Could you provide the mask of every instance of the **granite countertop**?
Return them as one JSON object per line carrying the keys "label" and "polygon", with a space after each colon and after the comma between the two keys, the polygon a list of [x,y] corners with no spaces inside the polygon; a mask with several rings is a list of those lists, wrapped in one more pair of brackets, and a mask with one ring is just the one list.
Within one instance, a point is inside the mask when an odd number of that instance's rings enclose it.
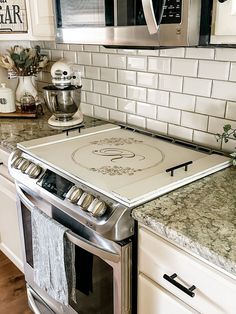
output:
{"label": "granite countertop", "polygon": [[[62,132],[62,128],[54,128],[49,126],[47,122],[50,116],[50,115],[47,111],[43,116],[34,119],[28,118],[0,118],[0,147],[10,152],[16,148],[17,143],[38,138],[44,137],[57,134]],[[99,125],[104,123],[104,121],[90,117],[84,115],[84,122],[85,127],[90,127]]]}
{"label": "granite countertop", "polygon": [[226,271],[231,275],[236,276],[236,183],[236,168],[231,167],[180,188],[143,205],[133,210],[133,217],[144,225],[149,227],[156,233],[187,249]]}

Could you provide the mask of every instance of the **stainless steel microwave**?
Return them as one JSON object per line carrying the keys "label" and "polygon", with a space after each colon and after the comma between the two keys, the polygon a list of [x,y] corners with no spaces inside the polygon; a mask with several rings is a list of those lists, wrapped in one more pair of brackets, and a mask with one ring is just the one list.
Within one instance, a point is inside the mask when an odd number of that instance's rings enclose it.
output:
{"label": "stainless steel microwave", "polygon": [[194,46],[199,44],[202,19],[202,14],[207,11],[201,7],[211,0],[69,0],[54,0],[54,4],[57,42],[62,43],[93,44],[105,45],[106,46],[155,48],[162,47]]}

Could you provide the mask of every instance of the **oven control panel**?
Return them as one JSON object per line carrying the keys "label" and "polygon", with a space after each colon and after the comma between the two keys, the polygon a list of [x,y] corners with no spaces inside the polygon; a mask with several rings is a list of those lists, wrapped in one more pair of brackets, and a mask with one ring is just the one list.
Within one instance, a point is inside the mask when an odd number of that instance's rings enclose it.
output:
{"label": "oven control panel", "polygon": [[166,0],[166,5],[165,3],[163,15],[161,23],[164,24],[179,24],[181,23],[182,9],[182,0]]}

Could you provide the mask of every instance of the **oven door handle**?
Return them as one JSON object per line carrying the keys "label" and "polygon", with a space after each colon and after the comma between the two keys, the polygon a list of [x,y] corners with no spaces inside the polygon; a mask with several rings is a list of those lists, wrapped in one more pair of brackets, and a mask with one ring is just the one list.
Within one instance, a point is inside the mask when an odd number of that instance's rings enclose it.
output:
{"label": "oven door handle", "polygon": [[91,242],[86,239],[83,238],[71,231],[67,231],[66,234],[67,238],[75,245],[105,260],[117,263],[120,261],[120,255],[115,252],[109,251],[103,248],[102,248]]}
{"label": "oven door handle", "polygon": [[152,34],[154,34],[158,32],[161,22],[163,14],[164,8],[166,1],[167,0],[155,0],[158,1],[163,1],[163,2],[160,14],[160,18],[158,22],[157,22],[154,11],[153,6],[153,0],[142,0],[142,2],[143,10],[147,25],[149,33]]}
{"label": "oven door handle", "polygon": [[15,185],[17,194],[22,202],[27,208],[28,209],[31,211],[36,207],[25,195],[20,187],[16,182]]}

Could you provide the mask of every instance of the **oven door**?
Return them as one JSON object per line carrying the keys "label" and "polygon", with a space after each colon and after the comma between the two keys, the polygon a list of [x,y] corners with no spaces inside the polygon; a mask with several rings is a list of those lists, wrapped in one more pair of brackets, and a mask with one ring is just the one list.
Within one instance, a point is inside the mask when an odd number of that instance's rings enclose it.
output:
{"label": "oven door", "polygon": [[199,37],[199,28],[201,0],[100,0],[71,0],[69,6],[67,0],[54,0],[54,8],[56,20],[57,38],[57,42],[66,43],[95,44],[110,46],[140,47],[145,48],[149,47],[186,45],[189,38],[188,29],[194,27],[194,32],[196,35],[192,44],[197,44]]}
{"label": "oven door", "polygon": [[[19,216],[23,246],[24,264],[25,275],[28,286],[28,295],[29,303],[36,314],[43,312],[38,308],[45,306],[45,313],[94,314],[125,314],[131,313],[131,262],[132,244],[131,240],[124,241],[117,243],[106,239],[100,236],[93,231],[82,225],[58,208],[30,193],[28,189],[16,184],[18,199]],[[46,292],[39,288],[34,281],[34,266],[32,244],[31,211],[35,206],[52,218],[71,230],[66,233],[67,237],[75,246],[76,295],[76,302],[70,300],[68,308],[49,297]]]}

